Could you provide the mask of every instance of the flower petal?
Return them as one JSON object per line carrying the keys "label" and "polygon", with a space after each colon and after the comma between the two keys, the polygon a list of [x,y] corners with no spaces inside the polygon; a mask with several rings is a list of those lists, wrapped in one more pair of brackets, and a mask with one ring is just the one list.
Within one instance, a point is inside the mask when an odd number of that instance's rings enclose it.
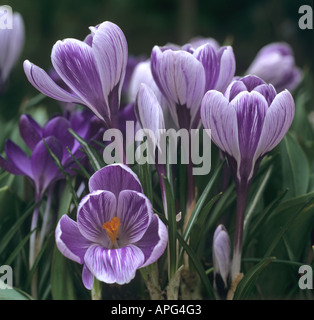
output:
{"label": "flower petal", "polygon": [[87,251],[85,255],[85,264],[94,276],[100,281],[111,284],[116,283],[122,285],[130,282],[135,277],[136,271],[144,262],[144,253],[138,248],[136,246],[130,245],[126,247],[115,249],[106,249],[98,245],[92,245]]}
{"label": "flower petal", "polygon": [[78,263],[83,264],[84,262],[84,256],[88,248],[92,243],[86,239],[80,232],[77,223],[70,218],[66,215],[63,215],[59,221],[56,228],[55,235],[56,240],[56,244],[58,248],[63,255],[69,259]]}
{"label": "flower petal", "polygon": [[152,205],[151,204],[144,194],[134,191],[126,190],[122,190],[119,195],[117,209],[117,216],[121,222],[118,242],[119,246],[123,246],[134,243],[141,239],[148,227],[150,223],[153,213]]}
{"label": "flower petal", "polygon": [[95,242],[100,243],[104,246],[108,248],[110,245],[110,240],[106,232],[102,227],[103,223],[110,221],[113,216],[116,216],[117,204],[117,200],[114,194],[108,191],[97,190],[85,196],[81,201],[78,208],[77,219],[78,227],[83,236],[89,240]]}
{"label": "flower petal", "polygon": [[168,241],[168,232],[166,227],[162,221],[161,221],[156,214],[154,214],[150,224],[142,238],[135,245],[140,248],[143,252],[145,257],[145,263],[140,267],[144,267],[156,261],[162,255],[166,248]]}
{"label": "flower petal", "polygon": [[215,88],[215,89],[219,91],[224,92],[232,80],[234,76],[236,68],[236,65],[235,58],[233,50],[231,46],[221,47],[218,53],[218,55],[220,59],[220,65],[219,76],[216,83]]}
{"label": "flower petal", "polygon": [[10,164],[8,169],[13,169],[13,171],[11,170],[7,170],[10,172],[14,174],[14,167],[17,171],[15,174],[20,174],[25,175],[31,178],[32,180],[33,176],[33,175],[31,167],[31,161],[20,147],[10,140],[8,140],[5,146],[5,150],[8,160]]}
{"label": "flower petal", "polygon": [[43,135],[43,131],[39,124],[29,115],[23,114],[20,119],[19,126],[19,128],[21,136],[28,147],[32,150],[36,147],[37,143],[41,140]]}
{"label": "flower petal", "polygon": [[23,65],[25,73],[30,83],[38,90],[45,95],[56,100],[71,103],[76,103],[83,104],[82,100],[74,94],[66,91],[56,84],[48,74],[42,69],[27,60],[25,60]]}
{"label": "flower petal", "polygon": [[212,140],[222,151],[226,152],[231,156],[237,160],[240,160],[239,144],[238,137],[238,130],[236,110],[231,106],[230,106],[228,101],[223,95],[223,94],[215,90],[211,90],[206,93],[203,99],[201,109],[201,117],[204,127],[211,130],[211,136]]}
{"label": "flower petal", "polygon": [[89,181],[89,188],[90,192],[97,190],[106,190],[111,192],[117,197],[122,190],[133,190],[139,192],[143,192],[140,181],[134,172],[130,168],[125,165],[118,163],[108,165],[93,174]]}
{"label": "flower petal", "polygon": [[233,99],[230,104],[235,108],[237,115],[239,148],[241,156],[241,160],[238,164],[238,179],[251,179],[254,169],[254,163],[253,161],[260,138],[268,106],[266,100],[262,95],[255,91],[249,92],[242,92]]}
{"label": "flower petal", "polygon": [[277,95],[268,109],[266,115],[258,146],[256,152],[256,157],[261,156],[268,152],[277,146],[289,129],[293,120],[295,109],[294,101],[292,95],[288,90],[284,90]]}
{"label": "flower petal", "polygon": [[84,264],[82,272],[82,277],[83,283],[87,290],[92,290],[94,282],[94,276],[91,272],[86,265],[87,264]]}
{"label": "flower petal", "polygon": [[[54,181],[62,177],[61,172],[60,174],[59,169],[50,155],[43,141],[40,141],[36,146],[32,154],[31,159],[31,167],[33,176],[34,184],[35,182],[37,196],[42,196],[45,191],[50,184]],[[45,141],[47,145],[55,155],[58,159],[62,159],[62,147],[59,141],[54,137],[51,136],[47,138],[46,137]]]}
{"label": "flower petal", "polygon": [[53,66],[62,79],[81,100],[88,107],[101,119],[108,122],[110,115],[107,98],[103,94],[101,82],[93,52],[91,47],[84,42],[74,39],[64,39],[66,40],[56,42],[52,50],[51,58]]}
{"label": "flower petal", "polygon": [[117,96],[120,96],[125,75],[128,58],[128,48],[126,39],[121,29],[116,24],[106,21],[100,24],[95,32],[92,43],[92,50],[94,54],[96,64],[99,71],[102,88],[104,96],[108,96],[117,85],[119,87]]}

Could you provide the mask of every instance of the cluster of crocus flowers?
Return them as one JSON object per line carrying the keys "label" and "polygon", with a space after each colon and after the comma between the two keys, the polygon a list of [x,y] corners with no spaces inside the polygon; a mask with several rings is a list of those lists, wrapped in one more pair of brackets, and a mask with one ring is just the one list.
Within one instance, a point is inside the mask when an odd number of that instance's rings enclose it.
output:
{"label": "cluster of crocus flowers", "polygon": [[[17,61],[20,56],[24,43],[25,31],[23,19],[20,14],[16,12],[13,14],[10,9],[10,12],[7,12],[7,16],[12,15],[12,25],[6,27],[8,28],[0,28],[0,94],[4,89],[5,83],[6,83],[13,68]],[[5,6],[1,6],[2,12],[9,10],[9,7]]]}
{"label": "cluster of crocus flowers", "polygon": [[154,214],[151,203],[144,194],[140,183],[136,175],[127,166],[120,164],[113,164],[105,167],[96,172],[89,180],[89,194],[82,199],[79,205],[77,215],[77,222],[65,215],[61,217],[56,229],[56,242],[60,251],[68,258],[83,265],[82,280],[87,289],[93,289],[94,277],[101,282],[123,284],[130,282],[135,276],[137,269],[145,267],[159,259],[166,247],[168,238],[167,229],[158,216]]}
{"label": "cluster of crocus flowers", "polygon": [[208,91],[203,98],[201,109],[201,116],[204,127],[210,129],[212,141],[220,148],[226,157],[235,182],[237,193],[237,213],[231,274],[233,281],[240,271],[242,244],[243,223],[248,192],[252,180],[262,158],[270,151],[277,146],[287,132],[293,120],[295,107],[291,93],[287,89],[277,94],[273,85],[267,84],[257,76],[248,75],[232,82],[224,93],[213,90]]}

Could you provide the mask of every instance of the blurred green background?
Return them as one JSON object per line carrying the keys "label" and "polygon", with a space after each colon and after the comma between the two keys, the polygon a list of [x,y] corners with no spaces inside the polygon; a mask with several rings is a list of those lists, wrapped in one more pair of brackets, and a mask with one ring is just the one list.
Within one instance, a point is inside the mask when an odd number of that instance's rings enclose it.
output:
{"label": "blurred green background", "polygon": [[118,24],[125,34],[129,45],[129,53],[133,55],[149,55],[154,44],[163,45],[169,42],[183,44],[193,37],[200,36],[216,38],[221,44],[227,43],[233,45],[236,58],[238,75],[244,72],[261,47],[271,42],[278,41],[284,41],[290,44],[295,52],[296,64],[304,69],[310,70],[313,77],[314,43],[313,38],[314,30],[301,30],[298,26],[300,15],[297,11],[302,4],[313,5],[312,0],[157,0],[47,0],[30,0],[26,1],[16,0],[7,0],[6,4],[22,14],[26,29],[26,41],[22,55],[12,74],[6,91],[0,100],[0,114],[6,121],[15,116],[23,99],[31,98],[38,93],[28,82],[23,72],[22,63],[26,58],[47,70],[50,66],[50,54],[52,46],[57,40],[69,37],[83,39],[89,31],[87,27],[95,25],[103,21],[108,20]]}

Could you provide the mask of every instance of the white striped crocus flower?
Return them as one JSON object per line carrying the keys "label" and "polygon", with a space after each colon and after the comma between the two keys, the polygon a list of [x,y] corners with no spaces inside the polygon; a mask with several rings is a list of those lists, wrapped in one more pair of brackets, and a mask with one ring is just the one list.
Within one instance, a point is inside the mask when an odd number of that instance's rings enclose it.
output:
{"label": "white striped crocus flower", "polygon": [[52,49],[51,58],[52,64],[55,71],[66,86],[60,87],[44,70],[27,60],[24,63],[24,71],[30,83],[38,90],[44,94],[56,100],[64,102],[81,104],[89,108],[98,117],[109,127],[118,128],[118,113],[120,106],[121,93],[126,71],[128,55],[127,41],[121,29],[113,23],[106,21],[97,26],[90,28],[91,32],[83,41],[70,38],[56,42]]}
{"label": "white striped crocus flower", "polygon": [[201,117],[204,127],[211,130],[211,139],[222,151],[226,157],[235,181],[237,193],[237,215],[232,265],[232,276],[233,280],[240,271],[242,245],[243,222],[249,186],[262,158],[279,144],[289,129],[294,117],[295,107],[294,100],[290,92],[286,90],[277,93],[273,85],[267,84],[257,76],[249,75],[232,82],[227,89],[224,94],[215,90],[208,91],[203,98],[201,108]]}
{"label": "white striped crocus flower", "polygon": [[55,233],[57,247],[65,257],[83,265],[82,277],[85,287],[90,290],[93,288],[94,278],[98,280],[109,284],[116,283],[121,285],[130,282],[135,276],[137,269],[144,267],[156,261],[163,253],[166,247],[168,239],[167,228],[153,211],[151,203],[144,194],[138,178],[133,171],[123,164],[113,164],[105,167],[96,172],[89,180],[89,187],[90,193],[83,198],[78,206],[77,221],[72,220],[69,216],[63,215],[59,221]]}

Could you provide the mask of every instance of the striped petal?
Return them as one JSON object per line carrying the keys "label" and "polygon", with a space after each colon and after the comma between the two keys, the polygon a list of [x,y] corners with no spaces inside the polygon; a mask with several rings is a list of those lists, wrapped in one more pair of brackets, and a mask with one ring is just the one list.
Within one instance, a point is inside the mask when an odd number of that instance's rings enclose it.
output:
{"label": "striped petal", "polygon": [[84,262],[84,256],[88,248],[92,243],[84,237],[79,230],[77,223],[70,218],[66,215],[63,215],[59,221],[56,228],[55,235],[56,240],[56,244],[58,248],[63,255],[69,259],[78,263],[83,264]]}
{"label": "striped petal", "polygon": [[120,228],[119,239],[118,243],[120,247],[137,242],[142,238],[148,227],[150,223],[153,214],[153,210],[151,205],[148,199],[141,193],[129,190],[125,190],[120,192],[118,200],[117,211],[117,216],[121,222]]}
{"label": "striped petal", "polygon": [[136,271],[144,262],[144,255],[142,250],[133,245],[116,249],[106,249],[103,247],[96,244],[90,247],[86,252],[84,259],[87,267],[94,276],[100,281],[111,284],[116,283],[122,285],[130,282],[135,277]]}
{"label": "striped petal", "polygon": [[58,41],[54,46],[52,50],[51,58],[53,66],[62,79],[81,100],[88,107],[101,119],[107,122],[110,117],[110,112],[108,108],[108,104],[107,97],[103,95],[101,80],[97,69],[97,65],[93,53],[92,48],[84,42],[74,39],[67,39],[62,41]]}
{"label": "striped petal", "polygon": [[96,242],[101,244],[107,248],[110,246],[110,239],[105,231],[102,227],[104,223],[110,221],[112,217],[116,216],[117,204],[117,199],[111,192],[98,190],[91,193],[85,196],[80,203],[78,208],[77,219],[78,227],[83,236],[90,241]]}
{"label": "striped petal", "polygon": [[134,172],[130,168],[125,165],[116,163],[118,164],[107,165],[93,174],[89,181],[89,188],[90,192],[97,190],[106,190],[111,192],[118,198],[119,193],[123,190],[133,190],[139,192],[143,192],[140,181]]}

